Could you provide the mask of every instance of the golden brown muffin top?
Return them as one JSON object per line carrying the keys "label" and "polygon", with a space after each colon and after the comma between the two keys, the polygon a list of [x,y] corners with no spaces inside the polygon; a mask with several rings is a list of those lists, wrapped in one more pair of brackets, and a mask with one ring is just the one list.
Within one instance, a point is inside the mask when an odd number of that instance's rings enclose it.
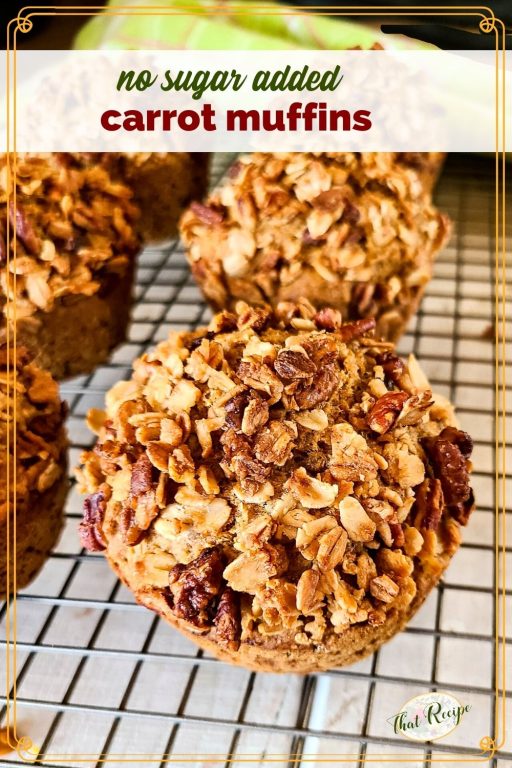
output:
{"label": "golden brown muffin top", "polygon": [[[26,503],[33,492],[43,493],[53,486],[62,475],[64,463],[62,457],[67,443],[63,425],[66,412],[65,404],[60,401],[58,386],[49,373],[41,369],[33,363],[26,349],[20,347],[16,350],[3,343],[0,347],[0,471],[0,519],[4,518],[9,507],[13,500],[15,487],[18,504]],[[7,464],[9,458],[9,474]]]}
{"label": "golden brown muffin top", "polygon": [[[99,292],[104,274],[123,274],[140,245],[132,225],[138,212],[130,200],[132,194],[128,187],[112,179],[107,168],[84,161],[80,156],[64,153],[31,155],[18,155],[16,163],[16,205],[14,201],[14,157],[2,153],[0,167],[0,298],[5,316],[11,319],[28,317],[38,311],[50,312],[56,300],[67,295],[92,295]],[[10,222],[8,252],[6,248],[7,226]],[[13,256],[14,240],[17,249],[16,265]],[[7,206],[7,191],[11,197]]]}
{"label": "golden brown muffin top", "polygon": [[415,595],[414,573],[417,562],[436,564],[439,553],[453,552],[459,542],[458,527],[466,522],[473,503],[468,477],[471,438],[454,427],[453,409],[444,398],[434,396],[414,357],[407,364],[394,355],[392,345],[372,338],[373,319],[342,324],[340,314],[326,308],[318,312],[306,301],[298,305],[283,304],[274,312],[240,303],[236,313],[223,312],[215,317],[208,328],[174,334],[135,362],[132,379],[117,383],[107,395],[105,412],[92,411],[88,420],[100,437],[94,450],[84,453],[80,478],[87,497],[81,529],[83,544],[91,550],[107,550],[107,556],[127,569],[138,593],[162,591],[177,619],[231,647],[255,632],[301,644],[319,646],[329,634],[342,633],[354,623],[383,624],[388,611],[404,608]]}
{"label": "golden brown muffin top", "polygon": [[235,163],[223,184],[211,194],[205,204],[194,203],[182,219],[182,233],[192,261],[207,258],[211,272],[216,271],[211,262],[232,278],[241,278],[259,273],[273,275],[284,285],[294,280],[305,264],[310,265],[325,280],[334,284],[340,279],[356,282],[389,282],[397,293],[404,284],[408,286],[422,285],[430,278],[433,255],[446,240],[449,229],[449,219],[435,208],[425,190],[418,174],[408,161],[399,161],[395,153],[369,153],[255,153],[242,158]]}

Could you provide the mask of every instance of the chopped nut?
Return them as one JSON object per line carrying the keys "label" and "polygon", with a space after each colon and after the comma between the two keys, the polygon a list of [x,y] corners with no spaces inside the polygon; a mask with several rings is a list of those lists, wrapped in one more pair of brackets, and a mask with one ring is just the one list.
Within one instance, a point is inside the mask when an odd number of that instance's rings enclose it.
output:
{"label": "chopped nut", "polygon": [[106,547],[106,542],[102,530],[102,525],[106,507],[106,500],[103,492],[99,491],[91,494],[84,500],[83,509],[84,515],[79,527],[79,532],[82,546],[90,551],[103,551]]}
{"label": "chopped nut", "polygon": [[216,628],[215,637],[220,644],[232,650],[237,650],[240,644],[241,624],[239,598],[237,594],[230,588],[226,587],[221,595],[215,616],[213,622]]}
{"label": "chopped nut", "polygon": [[305,352],[301,352],[289,350],[281,350],[278,354],[274,364],[274,368],[281,378],[286,379],[308,379],[316,373],[317,368],[313,361],[311,361]]}
{"label": "chopped nut", "polygon": [[386,351],[378,355],[377,360],[378,364],[382,367],[385,377],[396,385],[400,386],[403,379],[403,375],[405,370],[405,365],[402,359],[390,351]]}
{"label": "chopped nut", "polygon": [[414,395],[410,396],[405,402],[401,412],[399,415],[396,423],[400,425],[410,425],[415,424],[425,417],[426,412],[433,404],[432,393],[430,390],[426,390]]}
{"label": "chopped nut", "polygon": [[130,492],[132,496],[137,496],[151,489],[153,484],[153,473],[151,461],[145,453],[142,453],[132,467],[131,476]]}
{"label": "chopped nut", "polygon": [[282,395],[283,389],[283,384],[271,369],[265,364],[253,362],[241,362],[238,368],[237,374],[241,381],[248,386],[256,390],[265,392],[270,396],[269,405],[278,401]]}
{"label": "chopped nut", "polygon": [[137,524],[134,510],[129,507],[124,507],[122,510],[119,521],[119,526],[124,542],[130,547],[138,545],[146,535],[146,531],[141,529]]}
{"label": "chopped nut", "polygon": [[318,328],[333,331],[339,329],[342,323],[342,317],[340,311],[330,308],[324,308],[319,310],[314,317],[314,321]]}
{"label": "chopped nut", "polygon": [[366,318],[350,323],[346,323],[342,325],[339,331],[342,341],[350,341],[356,338],[364,335],[375,329],[376,325],[376,322],[374,318]]}
{"label": "chopped nut", "polygon": [[268,428],[261,430],[257,437],[254,447],[256,458],[266,464],[273,464],[277,466],[283,466],[291,457],[294,444],[294,432],[289,426],[280,421],[275,420],[270,422]]}
{"label": "chopped nut", "polygon": [[301,409],[311,409],[320,404],[328,400],[332,396],[339,384],[339,379],[338,372],[333,365],[324,365],[315,376],[312,383],[297,391],[294,396],[297,406]]}
{"label": "chopped nut", "polygon": [[444,503],[441,480],[426,478],[416,491],[414,522],[415,527],[422,529],[436,531],[440,523],[442,515]]}
{"label": "chopped nut", "polygon": [[472,449],[472,441],[467,433],[448,427],[442,431],[439,436],[426,442],[427,451],[433,464],[436,475],[440,480],[445,501],[448,506],[456,505],[467,500],[470,494],[469,477],[467,461]]}
{"label": "chopped nut", "polygon": [[386,433],[395,423],[408,397],[407,393],[403,392],[391,392],[379,398],[369,412],[367,421],[369,428],[380,434]]}
{"label": "chopped nut", "polygon": [[258,430],[266,424],[269,418],[269,407],[266,401],[258,397],[254,397],[249,402],[243,413],[241,424],[241,431],[246,435],[252,435],[258,432]]}
{"label": "chopped nut", "polygon": [[213,225],[222,223],[224,216],[223,211],[210,205],[205,205],[198,202],[192,202],[190,208],[201,221],[209,225]]}
{"label": "chopped nut", "polygon": [[209,626],[211,622],[210,609],[213,602],[219,593],[222,585],[222,576],[223,560],[218,550],[211,548],[203,551],[200,556],[187,565],[177,564],[169,573],[169,590],[165,595],[170,607],[178,617],[200,628]]}

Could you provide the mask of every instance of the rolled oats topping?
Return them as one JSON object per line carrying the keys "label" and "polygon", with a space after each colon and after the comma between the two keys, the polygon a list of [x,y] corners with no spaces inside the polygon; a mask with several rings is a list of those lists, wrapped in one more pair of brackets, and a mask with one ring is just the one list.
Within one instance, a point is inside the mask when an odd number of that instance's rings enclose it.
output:
{"label": "rolled oats topping", "polygon": [[[56,301],[68,295],[92,296],[98,292],[106,275],[118,276],[126,273],[130,262],[139,248],[139,242],[133,227],[137,214],[129,188],[114,180],[102,165],[82,162],[80,156],[63,153],[48,154],[20,154],[15,158],[11,155],[1,154],[0,189],[0,229],[5,239],[9,220],[9,240],[7,246],[12,256],[7,269],[7,252],[3,252],[0,261],[0,300],[5,318],[13,320],[15,304],[17,318],[28,317],[38,311],[51,312]],[[16,242],[16,259],[12,258]]]}
{"label": "rolled oats topping", "polygon": [[[194,205],[183,215],[181,229],[193,273],[214,309],[233,308],[239,298],[256,305],[299,300],[303,295],[321,307],[316,320],[320,326],[330,331],[341,325],[341,321],[376,318],[379,334],[395,341],[431,277],[433,259],[449,235],[449,220],[432,205],[429,188],[421,182],[417,163],[395,153],[255,153],[236,162],[237,174],[229,174],[224,183],[212,193],[206,204]],[[307,377],[308,360],[288,351],[279,362],[279,368],[294,377]]]}
{"label": "rolled oats topping", "polygon": [[[31,497],[32,493],[42,494],[54,487],[62,478],[66,465],[66,454],[67,440],[63,424],[66,414],[66,404],[60,401],[58,386],[48,372],[42,370],[31,361],[31,355],[21,345],[15,350],[5,344],[0,344],[0,441],[3,447],[0,459],[0,520],[4,519],[13,501],[15,488],[18,508],[35,501]],[[101,532],[97,539],[91,531],[90,544],[93,549],[95,542],[101,543]],[[92,520],[85,507],[84,519]],[[95,502],[89,501],[89,508]]]}
{"label": "rolled oats topping", "polygon": [[[84,453],[79,476],[86,497],[81,539],[89,549],[105,551],[143,602],[151,595],[164,599],[165,611],[181,626],[231,650],[278,637],[299,646],[317,648],[355,627],[378,627],[392,615],[404,613],[415,597],[419,576],[426,567],[442,572],[443,554],[457,548],[459,524],[464,524],[474,503],[469,484],[471,438],[453,426],[453,410],[433,396],[415,358],[406,363],[395,356],[391,344],[376,340],[368,323],[347,323],[305,302],[255,310],[240,301],[234,312],[215,316],[209,327],[171,335],[135,362],[132,380],[115,385],[108,395],[105,413],[91,412],[91,425],[100,437],[95,449]],[[309,195],[310,177],[301,194]]]}

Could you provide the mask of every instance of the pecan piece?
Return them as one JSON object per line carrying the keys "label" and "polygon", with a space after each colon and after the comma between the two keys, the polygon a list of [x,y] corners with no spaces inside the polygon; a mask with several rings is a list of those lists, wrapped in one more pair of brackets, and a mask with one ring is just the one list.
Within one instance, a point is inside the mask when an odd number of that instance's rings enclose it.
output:
{"label": "pecan piece", "polygon": [[445,440],[451,442],[457,446],[465,459],[470,459],[473,449],[473,441],[469,434],[452,426],[449,426],[444,428],[437,439]]}
{"label": "pecan piece", "polygon": [[340,328],[342,321],[342,314],[337,310],[326,307],[317,312],[313,319],[318,328],[330,331],[334,331]]}
{"label": "pecan piece", "polygon": [[396,384],[399,384],[405,369],[405,364],[398,356],[389,351],[385,351],[377,356],[376,361],[383,369],[387,379]]}
{"label": "pecan piece", "polygon": [[405,545],[405,539],[403,529],[401,523],[392,522],[388,523],[390,530],[391,534],[393,543],[393,547],[400,549]]}
{"label": "pecan piece", "polygon": [[249,387],[256,390],[266,392],[270,397],[269,404],[274,404],[280,399],[283,391],[283,385],[281,381],[269,367],[263,363],[248,362],[242,361],[239,366],[237,371],[237,375],[241,381]]}
{"label": "pecan piece", "polygon": [[249,436],[254,434],[269,421],[269,407],[267,401],[266,401],[259,397],[254,397],[249,402],[244,411],[241,423],[241,429],[244,434]]}
{"label": "pecan piece", "polygon": [[40,241],[35,232],[30,221],[27,217],[22,205],[18,203],[15,208],[13,200],[9,202],[9,216],[13,227],[15,228],[17,237],[21,240],[28,252],[37,255],[40,249]]}
{"label": "pecan piece", "polygon": [[339,335],[344,342],[353,340],[358,337],[362,336],[375,329],[376,323],[375,318],[371,317],[369,318],[364,318],[350,323],[346,323],[342,325],[339,331]]}
{"label": "pecan piece", "polygon": [[135,497],[151,489],[152,485],[153,470],[151,462],[146,454],[142,453],[138,458],[136,462],[132,465],[132,469],[130,489],[131,495]]}
{"label": "pecan piece", "polygon": [[341,187],[332,187],[330,189],[320,193],[311,201],[312,206],[321,210],[333,213],[342,207],[345,202],[345,198]]}
{"label": "pecan piece", "polygon": [[106,509],[106,501],[103,491],[98,492],[91,494],[84,500],[83,509],[83,518],[79,526],[79,535],[83,547],[92,552],[97,551],[103,551],[107,545],[102,530],[102,525],[104,516]]}
{"label": "pecan piece", "polygon": [[466,500],[450,507],[450,512],[453,518],[462,525],[466,525],[469,519],[469,517],[474,508],[475,502],[474,494],[472,488],[470,488],[469,495]]}
{"label": "pecan piece", "polygon": [[220,224],[224,219],[224,214],[221,210],[210,205],[205,205],[198,202],[192,202],[189,209],[194,213],[199,220],[206,224],[211,225]]}
{"label": "pecan piece", "polygon": [[305,354],[298,351],[288,350],[281,350],[278,354],[275,362],[274,367],[279,376],[284,379],[308,379],[316,373],[317,368],[314,362]]}
{"label": "pecan piece", "polygon": [[237,394],[234,397],[227,401],[224,407],[226,415],[225,418],[225,423],[227,427],[237,430],[240,430],[242,426],[243,413],[248,401],[248,393],[244,391]]}
{"label": "pecan piece", "polygon": [[7,263],[7,242],[5,228],[3,222],[0,222],[0,267]]}
{"label": "pecan piece", "polygon": [[215,637],[220,644],[232,650],[237,650],[240,644],[241,626],[241,621],[239,597],[231,587],[226,587],[221,595],[213,622],[216,628]]}
{"label": "pecan piece", "polygon": [[259,334],[269,323],[271,316],[270,310],[263,307],[252,307],[248,306],[238,315],[237,326],[239,330],[245,330],[251,328]]}
{"label": "pecan piece", "polygon": [[143,538],[147,535],[147,531],[142,530],[136,523],[134,510],[130,507],[125,506],[122,510],[120,517],[119,523],[124,542],[129,546],[135,546],[141,542]]}
{"label": "pecan piece", "polygon": [[339,379],[338,372],[334,365],[329,364],[319,370],[312,384],[296,392],[294,396],[298,407],[301,409],[310,409],[326,401],[331,397],[339,383]]}
{"label": "pecan piece", "polygon": [[271,466],[265,466],[252,456],[252,450],[250,442],[232,429],[228,429],[222,436],[220,441],[223,447],[224,454],[232,469],[242,482],[249,478],[261,484],[267,478],[271,471]]}
{"label": "pecan piece", "polygon": [[390,392],[384,395],[377,400],[371,409],[367,417],[367,424],[372,430],[380,434],[384,434],[391,429],[398,417],[408,396],[405,392],[400,391],[398,392]]}
{"label": "pecan piece", "polygon": [[447,427],[435,438],[426,440],[425,444],[428,455],[433,467],[435,476],[439,478],[441,482],[445,503],[450,507],[466,502],[470,496],[469,474],[467,462],[472,450],[472,440],[468,434],[452,427]]}
{"label": "pecan piece", "polygon": [[444,503],[441,481],[437,479],[426,478],[416,490],[414,526],[422,529],[436,531],[441,520]]}
{"label": "pecan piece", "polygon": [[204,628],[210,625],[212,621],[212,606],[221,589],[222,583],[223,559],[219,551],[213,547],[203,551],[197,558],[187,565],[179,564],[173,567],[169,573],[169,587],[164,596],[169,606],[176,616],[200,628]]}
{"label": "pecan piece", "polygon": [[282,466],[287,462],[291,455],[294,444],[294,433],[291,427],[277,420],[270,422],[269,426],[260,432],[255,442],[254,447],[256,458],[266,464],[274,464],[277,466]]}
{"label": "pecan piece", "polygon": [[345,207],[343,213],[343,220],[353,225],[358,223],[361,215],[359,209],[351,201],[346,198],[345,201]]}

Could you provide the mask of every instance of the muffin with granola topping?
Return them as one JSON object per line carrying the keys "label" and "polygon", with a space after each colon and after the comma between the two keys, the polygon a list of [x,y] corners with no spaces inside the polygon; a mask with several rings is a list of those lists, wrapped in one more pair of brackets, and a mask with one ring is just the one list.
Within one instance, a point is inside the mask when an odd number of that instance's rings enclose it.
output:
{"label": "muffin with granola topping", "polygon": [[0,439],[2,446],[0,457],[0,591],[3,597],[14,590],[14,576],[17,589],[23,588],[36,575],[59,536],[63,521],[63,507],[68,487],[67,468],[67,441],[64,427],[65,405],[60,401],[58,387],[51,375],[34,364],[26,349],[18,347],[16,351],[4,344],[0,346],[0,400],[1,404]]}
{"label": "muffin with granola topping", "polygon": [[129,319],[135,256],[140,246],[134,227],[136,208],[131,201],[132,194],[128,187],[112,178],[105,167],[83,163],[79,156],[64,154],[18,155],[15,167],[13,156],[2,155],[2,171],[0,176],[0,305],[3,318],[2,336],[11,335],[35,352],[37,363],[51,372],[58,379],[89,372],[107,359],[111,350],[124,339]]}
{"label": "muffin with granola topping", "polygon": [[253,304],[269,303],[275,307],[280,301],[296,301],[304,296],[318,306],[331,306],[341,311],[344,321],[376,316],[377,335],[396,342],[417,307],[432,273],[434,257],[447,239],[449,229],[448,218],[437,211],[411,158],[401,158],[393,153],[256,153],[240,160],[234,165],[225,182],[213,192],[204,204],[195,203],[182,218],[181,229],[192,271],[207,299],[216,310],[231,308],[241,299]]}
{"label": "muffin with granola topping", "polygon": [[428,192],[432,192],[435,187],[443,168],[444,163],[446,159],[446,153],[438,152],[404,152],[402,153],[397,153],[397,160],[401,163],[414,169],[420,178],[424,188]]}
{"label": "muffin with granola topping", "polygon": [[466,524],[474,502],[469,482],[471,438],[457,428],[451,406],[444,398],[434,396],[414,356],[406,363],[395,355],[392,344],[375,339],[373,319],[342,323],[338,310],[314,308],[305,300],[299,304],[283,303],[274,311],[241,304],[216,316],[208,328],[174,334],[135,362],[132,379],[115,384],[107,396],[105,412],[92,411],[88,420],[99,436],[95,449],[84,454],[79,476],[86,497],[80,530],[83,544],[92,551],[104,551],[112,567],[140,601],[219,658],[258,670],[307,672],[351,663],[372,652],[405,625],[440,577],[460,542],[460,526]]}
{"label": "muffin with granola topping", "polygon": [[144,242],[158,242],[175,237],[178,233],[178,222],[186,207],[193,201],[201,200],[207,191],[209,168],[209,153],[161,152],[163,153],[125,153],[105,156],[112,158],[120,178],[133,190],[135,201],[141,212],[137,225],[138,230]]}

